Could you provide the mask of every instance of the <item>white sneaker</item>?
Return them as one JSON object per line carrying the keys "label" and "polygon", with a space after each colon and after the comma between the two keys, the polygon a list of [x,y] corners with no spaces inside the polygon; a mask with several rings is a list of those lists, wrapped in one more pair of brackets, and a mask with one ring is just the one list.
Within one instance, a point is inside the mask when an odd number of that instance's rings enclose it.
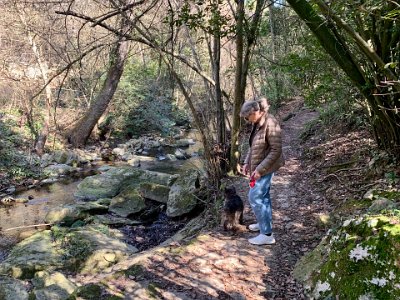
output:
{"label": "white sneaker", "polygon": [[250,224],[248,228],[249,228],[250,231],[254,231],[255,232],[260,230],[259,225],[260,224],[256,223],[254,224]]}
{"label": "white sneaker", "polygon": [[256,245],[271,245],[276,243],[275,239],[273,235],[269,236],[263,234],[259,234],[259,235],[255,237],[248,240],[249,242],[250,243]]}

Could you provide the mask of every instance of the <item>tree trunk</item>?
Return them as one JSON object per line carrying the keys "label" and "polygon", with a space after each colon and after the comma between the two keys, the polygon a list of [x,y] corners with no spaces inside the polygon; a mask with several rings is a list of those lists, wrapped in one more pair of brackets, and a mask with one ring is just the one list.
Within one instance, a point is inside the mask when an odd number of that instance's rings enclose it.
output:
{"label": "tree trunk", "polygon": [[106,78],[100,91],[96,98],[92,103],[88,111],[72,130],[68,137],[69,142],[75,147],[79,147],[84,145],[89,137],[94,127],[107,108],[116,90],[124,69],[125,60],[129,51],[129,43],[121,38],[110,53],[110,65],[107,73]]}
{"label": "tree trunk", "polygon": [[214,42],[213,46],[214,50],[214,69],[215,91],[215,95],[217,114],[216,113],[217,123],[217,143],[224,146],[226,142],[225,128],[225,118],[223,102],[220,83],[220,55],[221,51],[220,40],[220,35],[214,35]]}
{"label": "tree trunk", "polygon": [[[276,23],[275,18],[275,14],[273,5],[270,5],[269,8],[270,28],[271,38],[272,44],[271,42],[272,57],[272,61],[276,61],[276,44],[275,25]],[[274,84],[275,95],[275,99],[274,104],[279,108],[281,95],[280,94],[280,85],[279,83],[278,72],[275,67],[273,71]]]}
{"label": "tree trunk", "polygon": [[[231,139],[230,163],[231,169],[235,174],[240,170],[239,162],[240,154],[238,150],[239,146],[240,118],[239,114],[241,107],[244,102],[245,92],[246,87],[248,70],[249,70],[251,54],[257,37],[257,31],[260,20],[262,16],[262,11],[266,0],[258,0],[256,3],[256,8],[252,20],[249,25],[246,37],[244,34],[244,0],[238,0],[237,11],[237,19],[236,53],[237,57],[236,62],[235,90],[234,101],[233,121]],[[246,48],[244,45],[244,40],[246,40]]]}
{"label": "tree trunk", "polygon": [[36,153],[40,156],[44,155],[44,150],[46,142],[48,137],[50,125],[51,113],[51,109],[53,102],[53,98],[51,89],[50,85],[48,81],[49,68],[47,63],[43,57],[40,47],[35,40],[35,36],[30,28],[26,18],[25,12],[18,9],[20,19],[26,30],[27,37],[41,74],[42,79],[45,86],[46,104],[46,111],[43,123],[39,133],[33,123],[32,117],[32,113],[33,105],[30,109],[29,116],[30,122],[28,122],[31,130],[35,136],[35,140],[34,147]]}
{"label": "tree trunk", "polygon": [[234,97],[233,118],[231,136],[231,145],[230,162],[231,168],[234,173],[238,173],[238,164],[240,155],[238,151],[239,136],[240,126],[240,117],[239,115],[241,107],[244,101],[244,90],[242,90],[243,63],[244,43],[244,0],[238,0],[237,3],[236,43],[236,57],[235,84]]}
{"label": "tree trunk", "polygon": [[[332,13],[329,9],[329,19],[325,19],[321,18],[310,4],[305,0],[286,0],[292,7],[301,19],[305,21],[308,26],[320,42],[322,46],[326,51],[336,62],[352,81],[366,99],[371,112],[371,124],[375,134],[375,138],[379,146],[386,149],[394,155],[400,158],[400,128],[398,125],[400,121],[398,110],[400,99],[398,92],[398,81],[394,80],[388,82],[387,77],[389,70],[382,70],[382,65],[389,63],[393,63],[396,59],[390,58],[385,61],[385,57],[378,57],[375,51],[371,52],[360,36],[351,29],[348,24],[342,21],[336,16],[333,18]],[[361,53],[357,53],[367,65],[363,66],[355,60],[355,56],[347,45],[344,37],[340,35],[334,24],[330,23],[332,18],[335,20],[336,24],[347,31],[356,43],[361,49]],[[382,45],[382,41],[376,40],[374,42],[376,49],[384,49],[388,45]],[[398,74],[392,76],[389,72],[389,78],[398,78]],[[372,32],[373,35],[378,36],[382,32]],[[327,13],[326,7],[318,1],[324,10]],[[392,37],[397,36],[395,31],[389,31],[394,33]],[[394,40],[387,37],[383,40]],[[396,39],[397,46],[400,44]],[[394,52],[395,47],[391,44]],[[384,34],[388,34],[388,29]],[[391,84],[394,88],[390,89]]]}

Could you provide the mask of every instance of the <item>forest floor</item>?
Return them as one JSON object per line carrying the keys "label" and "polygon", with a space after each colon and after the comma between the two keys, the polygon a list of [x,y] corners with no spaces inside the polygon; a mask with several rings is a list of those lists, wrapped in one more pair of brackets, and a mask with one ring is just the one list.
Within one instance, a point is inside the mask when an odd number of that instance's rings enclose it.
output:
{"label": "forest floor", "polygon": [[[274,232],[276,240],[276,245],[258,246],[249,244],[247,240],[256,234],[246,230],[242,232],[227,232],[218,227],[205,229],[195,238],[188,242],[172,242],[147,253],[118,264],[100,276],[73,279],[81,284],[92,282],[107,282],[107,286],[116,294],[124,295],[124,299],[277,299],[306,299],[303,288],[291,275],[297,260],[316,246],[329,227],[321,221],[336,206],[347,199],[360,199],[371,185],[362,180],[370,160],[367,154],[372,143],[368,133],[364,131],[350,132],[333,132],[314,134],[305,141],[301,141],[301,135],[307,123],[317,118],[318,113],[305,107],[300,99],[291,102],[277,115],[282,124],[284,152],[286,163],[274,176],[271,192],[273,207]],[[226,184],[233,184],[245,203],[245,214],[244,221],[246,226],[256,221],[247,201],[248,179],[244,177],[229,177]],[[130,276],[110,276],[119,271],[123,271]]]}

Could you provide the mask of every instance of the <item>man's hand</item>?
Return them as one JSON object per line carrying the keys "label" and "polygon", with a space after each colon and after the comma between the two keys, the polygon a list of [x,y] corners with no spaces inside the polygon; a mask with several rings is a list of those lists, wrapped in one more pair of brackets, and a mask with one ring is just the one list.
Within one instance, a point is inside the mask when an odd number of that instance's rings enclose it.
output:
{"label": "man's hand", "polygon": [[248,175],[249,172],[249,168],[248,164],[244,164],[242,168],[242,170],[243,174]]}
{"label": "man's hand", "polygon": [[257,180],[261,178],[261,174],[256,170],[252,173],[252,177],[253,176],[255,180]]}

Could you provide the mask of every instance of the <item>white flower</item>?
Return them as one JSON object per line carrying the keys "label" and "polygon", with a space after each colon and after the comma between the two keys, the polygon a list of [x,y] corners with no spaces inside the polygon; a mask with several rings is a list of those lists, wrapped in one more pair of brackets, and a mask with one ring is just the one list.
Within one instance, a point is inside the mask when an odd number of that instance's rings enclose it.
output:
{"label": "white flower", "polygon": [[370,295],[372,294],[367,294],[359,296],[360,297],[356,300],[370,300],[374,298]]}
{"label": "white flower", "polygon": [[389,278],[390,280],[394,280],[396,277],[392,270],[389,272]]}
{"label": "white flower", "polygon": [[357,225],[361,224],[361,223],[363,220],[362,216],[361,218],[360,218],[356,220],[355,220],[354,224]]}
{"label": "white flower", "polygon": [[355,259],[356,261],[361,260],[371,255],[367,251],[371,249],[368,247],[364,248],[360,245],[358,245],[353,249],[351,250],[349,255],[350,257],[350,259]]}
{"label": "white flower", "polygon": [[346,220],[345,220],[342,226],[345,227],[346,227],[350,224],[352,220],[350,219]]}
{"label": "white flower", "polygon": [[368,221],[368,226],[372,228],[376,227],[378,223],[378,220],[376,219],[372,219]]}
{"label": "white flower", "polygon": [[371,283],[377,285],[381,287],[386,285],[387,284],[387,280],[384,278],[372,278],[374,279],[370,280]]}
{"label": "white flower", "polygon": [[318,281],[315,287],[315,293],[314,293],[317,297],[319,294],[319,293],[323,292],[331,290],[330,289],[330,284],[327,282],[321,283],[321,281]]}

